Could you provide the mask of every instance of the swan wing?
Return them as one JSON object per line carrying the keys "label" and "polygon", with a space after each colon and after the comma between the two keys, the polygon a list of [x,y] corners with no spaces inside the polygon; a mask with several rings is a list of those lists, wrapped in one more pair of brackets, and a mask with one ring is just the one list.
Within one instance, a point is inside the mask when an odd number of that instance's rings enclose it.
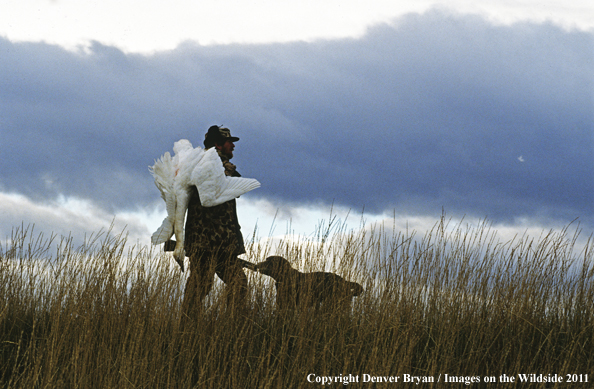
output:
{"label": "swan wing", "polygon": [[167,194],[172,187],[173,181],[173,174],[174,170],[173,161],[169,152],[167,152],[157,160],[153,166],[149,166],[149,171],[153,177],[155,184],[159,190],[163,199],[166,200]]}
{"label": "swan wing", "polygon": [[261,186],[259,182],[256,179],[240,177],[232,177],[224,176],[224,181],[222,180],[220,185],[217,186],[217,196],[213,199],[205,199],[206,204],[202,204],[207,207],[218,205],[236,198],[248,192]]}
{"label": "swan wing", "polygon": [[175,165],[168,151],[163,156],[156,161],[154,165],[149,167],[149,170],[154,179],[156,185],[160,192],[162,197],[166,204],[167,216],[163,221],[161,225],[151,236],[151,242],[156,245],[164,242],[171,238],[174,232],[174,228],[172,215],[174,215],[177,201],[174,189]]}
{"label": "swan wing", "polygon": [[206,151],[200,161],[195,166],[191,174],[191,183],[197,187],[201,203],[204,207],[210,207],[221,204],[259,187],[260,183],[254,179],[238,177],[229,177],[225,175],[225,170],[216,149],[213,148]]}

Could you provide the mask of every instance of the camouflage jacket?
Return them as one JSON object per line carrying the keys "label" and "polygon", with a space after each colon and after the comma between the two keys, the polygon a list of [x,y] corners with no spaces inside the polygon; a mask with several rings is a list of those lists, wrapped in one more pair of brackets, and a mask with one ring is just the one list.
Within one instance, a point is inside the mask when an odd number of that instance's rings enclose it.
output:
{"label": "camouflage jacket", "polygon": [[[238,255],[244,253],[245,249],[236,211],[236,203],[235,199],[213,207],[203,207],[200,202],[197,188],[193,185],[188,206],[185,228],[185,245],[186,255],[191,256],[198,252],[204,252],[213,253],[219,250],[225,250],[233,254]],[[225,174],[228,176],[240,177],[234,164],[230,163],[228,158],[219,152],[219,155],[225,168]]]}

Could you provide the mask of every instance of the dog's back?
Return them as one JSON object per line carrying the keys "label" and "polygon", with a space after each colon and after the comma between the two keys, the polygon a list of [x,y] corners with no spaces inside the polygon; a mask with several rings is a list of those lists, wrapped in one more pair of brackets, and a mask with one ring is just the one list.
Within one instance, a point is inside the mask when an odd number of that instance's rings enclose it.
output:
{"label": "dog's back", "polygon": [[303,307],[330,308],[335,305],[342,307],[346,304],[350,304],[353,297],[363,293],[363,287],[358,283],[348,281],[333,273],[323,272],[302,273],[291,267],[289,263],[285,258],[278,256],[271,256],[261,263],[257,264],[254,268],[264,274],[274,278],[277,292],[277,305],[279,309]]}

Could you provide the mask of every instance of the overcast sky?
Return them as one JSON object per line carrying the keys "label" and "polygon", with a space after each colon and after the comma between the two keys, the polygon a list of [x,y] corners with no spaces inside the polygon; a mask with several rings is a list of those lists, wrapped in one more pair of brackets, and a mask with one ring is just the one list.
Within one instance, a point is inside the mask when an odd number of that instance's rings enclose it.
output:
{"label": "overcast sky", "polygon": [[363,209],[375,221],[396,214],[400,222],[437,220],[441,212],[470,220],[485,217],[506,228],[558,228],[578,218],[588,235],[594,230],[594,10],[581,2],[559,1],[489,2],[489,8],[464,1],[450,3],[449,10],[429,2],[339,2],[249,2],[201,2],[200,9],[183,2],[80,2],[60,0],[52,1],[8,2],[0,16],[0,237],[4,243],[14,227],[34,223],[36,230],[81,236],[108,226],[115,216],[116,229],[126,225],[133,238],[145,243],[164,216],[164,205],[146,167],[183,137],[200,147],[208,126],[222,123],[240,138],[233,161],[242,175],[258,179],[263,186],[239,199],[240,217],[246,236],[256,223],[267,233],[275,213],[282,232],[288,219],[299,232],[312,233],[320,217],[327,217],[333,203],[336,213],[359,215]]}

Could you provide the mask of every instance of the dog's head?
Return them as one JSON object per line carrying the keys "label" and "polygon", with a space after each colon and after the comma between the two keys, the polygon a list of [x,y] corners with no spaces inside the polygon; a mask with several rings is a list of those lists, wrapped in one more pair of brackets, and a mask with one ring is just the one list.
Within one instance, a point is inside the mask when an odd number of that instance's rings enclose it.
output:
{"label": "dog's head", "polygon": [[275,279],[291,270],[292,268],[289,262],[284,258],[280,256],[269,256],[266,260],[255,265],[254,269],[261,273],[271,277]]}

